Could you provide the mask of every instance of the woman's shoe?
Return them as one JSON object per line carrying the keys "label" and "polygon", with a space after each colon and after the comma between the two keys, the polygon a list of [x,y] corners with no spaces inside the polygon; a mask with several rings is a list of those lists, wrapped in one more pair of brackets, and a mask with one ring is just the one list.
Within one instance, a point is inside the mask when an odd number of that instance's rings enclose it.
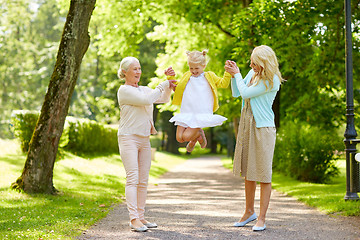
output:
{"label": "woman's shoe", "polygon": [[158,227],[156,223],[152,223],[148,222],[143,224],[148,228],[157,228]]}
{"label": "woman's shoe", "polygon": [[240,222],[236,222],[232,225],[235,227],[242,227],[249,223],[250,222],[256,220],[257,216],[255,212],[254,214],[252,214],[249,218],[244,221]]}
{"label": "woman's shoe", "polygon": [[266,226],[265,223],[263,227],[261,227],[253,226],[252,229],[254,231],[264,231],[266,228]]}
{"label": "woman's shoe", "polygon": [[139,232],[144,232],[148,230],[148,227],[144,225],[144,226],[138,228],[134,227],[130,222],[129,226],[130,225],[132,231]]}

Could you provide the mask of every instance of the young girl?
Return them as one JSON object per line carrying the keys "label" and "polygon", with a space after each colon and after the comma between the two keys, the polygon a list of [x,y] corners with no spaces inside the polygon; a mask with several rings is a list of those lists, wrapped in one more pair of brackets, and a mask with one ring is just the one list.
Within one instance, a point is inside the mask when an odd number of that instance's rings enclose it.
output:
{"label": "young girl", "polygon": [[[255,231],[262,231],[266,229],[265,218],[270,199],[271,191],[272,167],[272,162],[275,144],[276,132],[272,107],[275,97],[280,87],[282,78],[279,69],[278,61],[274,52],[270,47],[262,45],[253,49],[251,56],[251,62],[250,67],[252,68],[243,80],[242,76],[235,62],[231,61],[226,62],[225,68],[233,77],[231,84],[232,92],[234,97],[242,96],[242,107],[233,165],[233,171],[235,175],[242,175],[245,179],[245,192],[246,206],[245,213],[239,221],[234,223],[234,227],[242,227],[254,220],[258,219],[257,223],[251,228]],[[258,217],[254,210],[254,202],[256,186],[256,182],[260,182],[261,191],[260,196],[260,213]]]}
{"label": "young girl", "polygon": [[218,103],[218,99],[217,88],[227,88],[230,82],[231,76],[227,71],[222,78],[218,77],[214,72],[204,72],[206,65],[206,58],[207,50],[203,50],[202,52],[196,51],[191,52],[187,51],[189,70],[191,71],[186,72],[177,84],[173,100],[173,104],[177,105],[181,105],[180,113],[171,118],[169,121],[174,122],[177,127],[176,137],[178,142],[188,142],[186,148],[188,152],[192,152],[197,141],[199,142],[202,148],[205,148],[207,143],[203,128],[221,125],[227,118],[222,116],[212,114],[219,108]]}

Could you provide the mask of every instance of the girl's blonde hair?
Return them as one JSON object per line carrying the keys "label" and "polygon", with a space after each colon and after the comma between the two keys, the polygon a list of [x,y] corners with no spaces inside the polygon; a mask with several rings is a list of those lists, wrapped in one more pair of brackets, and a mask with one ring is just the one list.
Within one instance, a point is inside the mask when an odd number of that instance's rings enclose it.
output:
{"label": "girl's blonde hair", "polygon": [[134,57],[126,57],[121,61],[120,66],[118,70],[117,75],[120,79],[124,79],[125,77],[125,75],[123,71],[124,70],[125,72],[128,71],[129,68],[131,64],[135,62],[140,63],[138,59]]}
{"label": "girl's blonde hair", "polygon": [[190,62],[192,63],[205,65],[207,64],[206,59],[206,54],[208,53],[208,49],[207,51],[206,49],[201,52],[199,51],[191,51],[193,52],[187,51],[186,53],[188,57],[188,63]]}
{"label": "girl's blonde hair", "polygon": [[[267,90],[273,88],[273,83],[274,75],[277,75],[279,77],[280,83],[283,81],[279,68],[279,66],[277,58],[275,52],[270,47],[265,45],[260,45],[262,46],[255,47],[251,55],[251,60],[252,60],[254,64],[261,67],[260,71],[254,75],[254,84],[257,85],[261,79],[262,80],[263,80]],[[269,87],[266,83],[267,80],[269,84]]]}

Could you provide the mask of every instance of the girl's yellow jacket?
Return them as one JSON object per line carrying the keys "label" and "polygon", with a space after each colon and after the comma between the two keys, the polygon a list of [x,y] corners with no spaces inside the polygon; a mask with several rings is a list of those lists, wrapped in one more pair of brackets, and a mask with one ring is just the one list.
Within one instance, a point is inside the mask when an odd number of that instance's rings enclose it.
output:
{"label": "girl's yellow jacket", "polygon": [[[223,77],[222,78],[217,76],[214,72],[209,71],[204,74],[205,77],[211,87],[212,92],[214,97],[213,112],[214,112],[219,108],[217,88],[227,88],[229,85],[231,79],[231,75],[227,72],[225,72]],[[174,95],[173,99],[172,104],[177,105],[181,105],[182,101],[183,94],[186,86],[189,80],[191,75],[191,71],[187,71],[183,76],[178,82]],[[168,78],[170,77],[169,75]]]}

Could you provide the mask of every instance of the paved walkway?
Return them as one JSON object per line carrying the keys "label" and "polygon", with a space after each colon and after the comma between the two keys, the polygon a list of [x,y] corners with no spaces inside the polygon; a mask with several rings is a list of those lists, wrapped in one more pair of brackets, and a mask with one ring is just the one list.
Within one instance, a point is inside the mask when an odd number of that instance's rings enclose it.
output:
{"label": "paved walkway", "polygon": [[[360,239],[360,222],[357,218],[333,217],[326,215],[306,206],[292,198],[273,190],[267,217],[267,229],[262,232],[253,232],[251,228],[256,222],[249,223],[247,227],[236,228],[231,225],[242,216],[245,204],[244,195],[244,184],[242,178],[235,178],[230,171],[222,167],[220,159],[215,157],[203,157],[189,160],[173,169],[158,180],[156,184],[149,187],[146,216],[149,221],[155,221],[160,227],[144,233],[131,232],[128,223],[128,214],[125,203],[117,206],[100,222],[82,234],[78,239],[194,239],[314,239],[324,239],[328,240],[345,239]],[[256,194],[255,211],[259,214],[259,190]]]}

